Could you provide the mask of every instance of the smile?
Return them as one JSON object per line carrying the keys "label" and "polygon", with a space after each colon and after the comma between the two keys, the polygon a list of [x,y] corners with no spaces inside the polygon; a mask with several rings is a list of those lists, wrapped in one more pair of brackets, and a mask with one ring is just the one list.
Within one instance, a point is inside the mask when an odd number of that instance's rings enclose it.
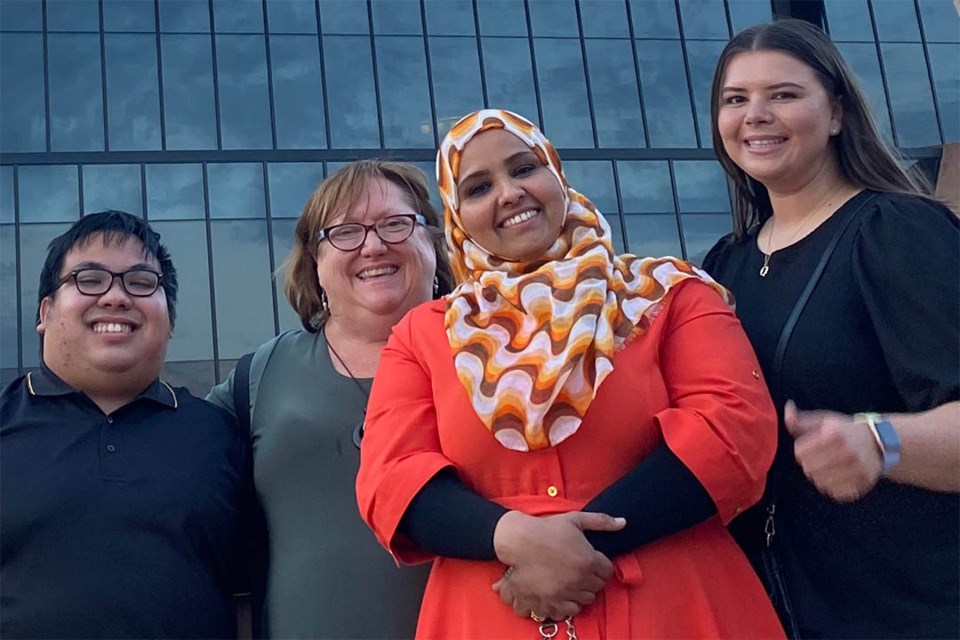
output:
{"label": "smile", "polygon": [[105,323],[95,323],[93,326],[93,331],[98,334],[113,333],[129,333],[133,331],[133,327],[131,325],[120,323],[107,322]]}
{"label": "smile", "polygon": [[513,216],[501,222],[499,226],[502,228],[507,228],[522,223],[531,219],[540,214],[540,209],[530,209]]}
{"label": "smile", "polygon": [[386,266],[382,267],[370,268],[363,270],[357,274],[357,277],[362,280],[370,279],[383,276],[392,275],[398,272],[399,267],[395,266]]}
{"label": "smile", "polygon": [[769,148],[780,144],[786,141],[786,138],[781,137],[779,138],[770,138],[759,140],[746,140],[745,142],[748,147],[753,148]]}

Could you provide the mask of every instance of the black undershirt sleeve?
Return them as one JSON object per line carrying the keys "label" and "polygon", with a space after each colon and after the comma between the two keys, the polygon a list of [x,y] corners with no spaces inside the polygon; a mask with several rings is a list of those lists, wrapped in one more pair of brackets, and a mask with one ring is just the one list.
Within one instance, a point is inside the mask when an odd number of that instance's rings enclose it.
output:
{"label": "black undershirt sleeve", "polygon": [[[627,524],[620,532],[587,532],[586,537],[595,549],[609,557],[613,557],[706,520],[717,512],[712,499],[694,475],[665,444],[661,444],[651,455],[585,505],[582,511],[605,513],[626,518]],[[411,503],[400,522],[399,530],[422,550],[444,557],[477,560],[496,560],[493,544],[493,535],[497,522],[507,509],[473,492],[450,470],[437,474],[424,486]]]}

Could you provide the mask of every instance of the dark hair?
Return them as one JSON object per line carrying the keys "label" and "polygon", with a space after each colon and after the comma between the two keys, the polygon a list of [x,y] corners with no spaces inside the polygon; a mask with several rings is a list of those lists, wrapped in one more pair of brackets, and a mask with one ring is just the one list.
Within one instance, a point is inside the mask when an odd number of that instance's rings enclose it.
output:
{"label": "dark hair", "polygon": [[138,239],[143,246],[143,256],[155,258],[159,262],[162,275],[162,286],[166,295],[170,326],[174,326],[176,314],[175,310],[178,285],[176,271],[166,248],[160,241],[160,235],[151,229],[144,220],[123,211],[108,210],[87,215],[74,224],[63,234],[53,239],[48,246],[48,251],[40,276],[38,299],[37,322],[39,322],[39,305],[45,297],[54,297],[57,291],[66,254],[76,246],[85,246],[93,235],[102,234],[104,244],[120,245],[131,237]]}
{"label": "dark hair", "polygon": [[284,288],[287,299],[300,318],[302,326],[308,331],[316,332],[328,318],[321,302],[321,289],[317,281],[316,258],[318,234],[331,220],[356,203],[363,193],[369,181],[382,178],[398,186],[408,199],[411,206],[425,217],[436,256],[436,274],[439,284],[437,295],[444,295],[452,290],[454,282],[446,248],[441,217],[430,202],[425,175],[416,167],[407,163],[382,160],[360,160],[343,167],[323,181],[311,195],[296,225],[293,248],[281,268],[286,271]]}
{"label": "dark hair", "polygon": [[900,154],[882,139],[865,97],[853,73],[832,41],[814,25],[802,20],[785,19],[769,24],[760,24],[741,31],[725,47],[719,57],[711,91],[711,113],[713,145],[719,161],[734,184],[734,235],[739,239],[754,225],[764,222],[772,213],[768,190],[738,167],[725,151],[717,125],[720,106],[720,95],[727,67],[734,56],[744,52],[779,51],[788,54],[810,67],[829,96],[840,103],[842,109],[841,130],[831,141],[840,172],[855,185],[880,191],[925,196],[931,191],[923,176],[911,174],[900,167]]}

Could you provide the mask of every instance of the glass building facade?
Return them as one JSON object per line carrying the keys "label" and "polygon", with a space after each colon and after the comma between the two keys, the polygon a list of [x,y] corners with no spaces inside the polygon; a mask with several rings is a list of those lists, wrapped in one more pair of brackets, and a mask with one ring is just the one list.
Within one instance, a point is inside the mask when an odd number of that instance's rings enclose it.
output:
{"label": "glass building facade", "polygon": [[716,58],[730,35],[751,24],[793,15],[824,25],[860,77],[887,136],[910,156],[935,164],[941,143],[960,141],[960,21],[951,0],[138,0],[0,0],[0,368],[3,382],[39,365],[36,318],[38,277],[48,242],[85,213],[113,207],[146,217],[171,249],[181,282],[177,324],[164,377],[202,394],[231,369],[236,359],[282,329],[299,326],[274,276],[288,251],[296,218],[317,182],[346,162],[363,157],[389,157],[416,162],[431,178],[437,142],[459,117],[482,106],[510,108],[538,123],[560,150],[569,180],[608,216],[619,249],[647,255],[678,255],[696,261],[731,227],[729,189],[711,148],[708,92]]}

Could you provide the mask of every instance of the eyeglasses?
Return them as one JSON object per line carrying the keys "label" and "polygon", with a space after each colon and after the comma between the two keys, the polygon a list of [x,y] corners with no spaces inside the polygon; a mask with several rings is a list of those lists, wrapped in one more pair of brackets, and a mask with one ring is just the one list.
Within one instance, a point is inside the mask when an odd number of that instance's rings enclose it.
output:
{"label": "eyeglasses", "polygon": [[372,229],[383,242],[390,244],[396,244],[401,243],[411,236],[416,224],[426,225],[426,218],[420,214],[389,215],[370,225],[359,223],[348,223],[330,226],[320,231],[318,235],[318,243],[326,239],[337,249],[343,251],[352,251],[358,249],[365,243],[368,234]]}
{"label": "eyeglasses", "polygon": [[105,294],[111,287],[115,278],[120,278],[122,288],[129,295],[135,297],[150,297],[158,288],[162,280],[162,275],[153,271],[142,269],[134,269],[118,273],[104,269],[90,268],[73,270],[59,281],[58,288],[68,281],[73,279],[78,290],[82,295],[96,296]]}

